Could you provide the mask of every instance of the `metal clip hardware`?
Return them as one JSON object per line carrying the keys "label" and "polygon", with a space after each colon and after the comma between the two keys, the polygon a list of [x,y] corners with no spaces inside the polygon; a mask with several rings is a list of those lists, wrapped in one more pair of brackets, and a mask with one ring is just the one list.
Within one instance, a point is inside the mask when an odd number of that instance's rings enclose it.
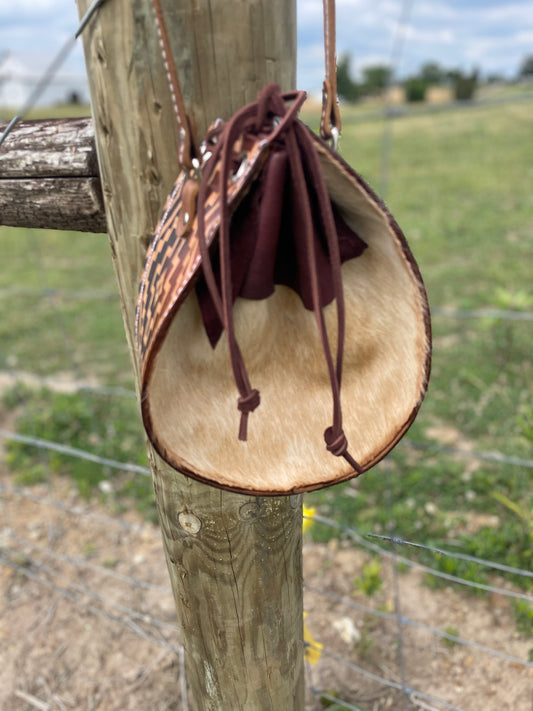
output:
{"label": "metal clip hardware", "polygon": [[331,146],[332,150],[336,153],[338,152],[338,145],[340,133],[337,127],[335,126],[334,125],[331,129]]}

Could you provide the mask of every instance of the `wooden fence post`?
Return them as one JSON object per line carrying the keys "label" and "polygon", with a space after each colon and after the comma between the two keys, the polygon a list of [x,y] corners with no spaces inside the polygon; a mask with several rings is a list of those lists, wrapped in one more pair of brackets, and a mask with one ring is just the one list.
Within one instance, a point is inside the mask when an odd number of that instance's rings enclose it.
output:
{"label": "wooden fence post", "polygon": [[[244,496],[223,492],[189,480],[168,467],[149,450],[166,556],[185,648],[189,684],[196,708],[208,711],[302,710],[304,704],[301,539],[302,509],[300,496],[265,498]],[[107,0],[84,33],[84,45],[89,78],[100,171],[110,242],[118,281],[127,336],[136,373],[138,369],[133,343],[135,301],[145,252],[166,197],[176,177],[176,135],[171,101],[159,48],[150,0]],[[197,0],[179,3],[163,0],[163,6],[186,103],[201,136],[214,117],[227,118],[245,103],[255,100],[258,91],[269,81],[278,81],[284,90],[295,88],[295,0]],[[86,11],[90,0],[78,0],[80,16]]]}

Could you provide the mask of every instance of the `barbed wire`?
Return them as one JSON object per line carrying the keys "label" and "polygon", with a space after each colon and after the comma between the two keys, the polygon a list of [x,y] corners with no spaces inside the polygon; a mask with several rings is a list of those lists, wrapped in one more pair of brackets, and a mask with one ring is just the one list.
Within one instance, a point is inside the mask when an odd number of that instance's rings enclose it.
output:
{"label": "barbed wire", "polygon": [[[59,585],[53,580],[65,580],[57,570],[29,556],[24,566],[11,559],[0,548],[0,562],[96,615],[126,628],[141,638],[183,658],[183,648],[170,643],[163,636],[164,631],[177,633],[177,627],[111,600],[87,587],[70,582],[65,586]],[[531,596],[489,585],[478,584],[456,576],[452,576],[398,555],[396,547],[420,549],[433,554],[466,561],[507,573],[533,578],[532,572],[406,540],[400,537],[361,532],[316,515],[315,520],[349,537],[354,543],[392,560],[396,573],[400,562],[449,581],[510,597],[533,600]],[[448,640],[526,667],[533,665],[510,655],[413,620],[402,615],[398,604],[400,596],[397,590],[396,613],[375,609],[329,591],[312,588],[306,585],[306,589],[372,615],[399,623],[399,643],[402,644],[401,627],[417,627]],[[324,656],[386,687],[402,693],[405,699],[427,711],[432,711],[437,707],[451,711],[463,711],[452,704],[411,688],[406,682],[403,668],[403,655],[400,650],[399,660],[401,681],[389,680],[359,666],[328,649],[322,649]],[[29,548],[58,562],[89,570],[95,574],[109,576],[132,587],[166,593],[171,590],[94,564],[75,556],[68,556],[20,537],[8,530],[8,537],[19,546]],[[90,461],[104,466],[147,476],[151,473],[148,468],[99,456],[87,451],[43,439],[0,429],[0,437],[39,448]],[[464,450],[427,442],[405,441],[406,445],[414,448],[533,469],[533,461],[509,456],[496,452]],[[514,321],[533,321],[533,313],[488,309],[459,310],[443,307],[432,309],[432,315],[449,318],[466,319],[494,319]],[[76,507],[72,507],[0,484],[0,492],[24,496],[36,503],[50,505],[69,513],[107,523],[111,522],[131,531],[145,530],[140,527]],[[312,693],[352,711],[363,711],[359,707],[334,697],[311,686]],[[77,298],[90,299],[112,298],[112,296],[87,291]],[[64,297],[67,292],[47,289],[45,295],[52,299]],[[392,551],[372,543],[364,538],[374,538],[392,546]],[[117,612],[110,612],[84,600],[84,595],[103,606],[109,606]],[[157,630],[158,637],[146,631],[139,623],[143,623]],[[82,387],[78,391],[104,392],[102,388]],[[106,395],[119,396],[119,389],[106,388]],[[104,0],[95,0],[89,12],[95,12]],[[79,27],[76,37],[82,32],[87,16]],[[7,129],[0,138],[0,145],[7,135]],[[410,6],[411,0],[405,0],[404,9]],[[18,296],[31,296],[19,291]],[[123,396],[136,396],[131,391]],[[0,299],[8,296],[0,291]],[[187,698],[182,691],[184,705]],[[390,151],[390,145],[383,150]],[[387,173],[385,187],[389,178]]]}
{"label": "barbed wire", "polygon": [[317,588],[304,583],[304,589],[343,605],[368,615],[392,622],[397,621],[404,627],[422,630],[454,644],[459,644],[464,647],[471,648],[484,653],[490,656],[528,668],[533,668],[533,663],[472,640],[466,639],[446,631],[401,615],[365,605],[354,600],[330,591]]}
{"label": "barbed wire", "polygon": [[476,459],[525,468],[533,469],[533,460],[525,459],[508,455],[498,452],[468,449],[464,449],[440,444],[436,442],[425,442],[413,440],[408,437],[404,437],[401,441],[401,446],[406,446],[415,449],[429,451],[437,453],[444,453],[465,458]]}
{"label": "barbed wire", "polygon": [[[108,620],[124,627],[146,641],[153,643],[175,654],[179,654],[180,647],[169,643],[166,639],[152,635],[138,625],[137,621],[144,623],[162,630],[177,632],[178,628],[155,618],[147,613],[137,611],[107,598],[85,586],[69,583],[69,587],[64,587],[49,579],[37,574],[35,570],[61,580],[62,576],[54,570],[26,555],[24,566],[13,560],[0,549],[0,562],[36,582],[49,588],[83,608]],[[423,700],[452,711],[461,711],[458,707],[412,688],[406,684],[402,684],[378,675],[362,667],[327,649],[321,649],[321,653],[354,671],[388,688],[400,691],[409,696],[410,701]],[[421,623],[405,618],[400,618],[403,625],[414,627],[436,634],[454,643],[470,647],[524,667],[533,667],[533,665],[515,657]],[[305,587],[353,608],[393,621],[397,615],[380,610],[375,610],[339,595],[307,586]],[[78,567],[88,567],[85,561],[68,556],[62,555],[16,536],[10,536],[14,541],[26,544],[58,559]],[[108,605],[118,610],[121,616],[95,606],[84,601],[80,596],[87,596],[104,605]],[[135,587],[144,586],[142,582],[135,578],[127,576],[120,576],[121,580]],[[335,698],[335,702],[349,709],[359,708],[350,703]],[[90,565],[95,571],[107,575],[110,571]],[[329,696],[311,687],[312,692],[325,698]],[[170,596],[170,589],[165,590]],[[157,590],[157,586],[149,586]]]}
{"label": "barbed wire", "polygon": [[445,103],[427,104],[417,106],[393,105],[387,102],[382,109],[357,113],[351,112],[343,116],[343,126],[361,124],[382,120],[386,123],[393,120],[445,113],[457,111],[472,111],[478,109],[491,108],[519,103],[528,103],[533,101],[533,92],[525,91],[520,93],[508,94],[504,96],[480,98],[470,100],[450,101]]}
{"label": "barbed wire", "polygon": [[[144,533],[147,529],[147,525],[143,526],[135,523],[129,522],[120,517],[113,517],[95,513],[78,505],[72,506],[47,496],[39,496],[24,488],[6,485],[0,482],[0,494],[4,494],[10,496],[19,496],[40,505],[47,505],[74,517],[82,517],[95,522],[103,524],[107,526],[112,525],[119,527],[126,531],[138,533]],[[149,527],[155,539],[160,539],[161,537],[159,529]]]}
{"label": "barbed wire", "polygon": [[0,135],[0,148],[16,124],[26,116],[26,115],[35,105],[44,91],[49,85],[63,63],[72,50],[77,40],[84,30],[94,15],[107,0],[94,0],[81,20],[75,33],[68,38],[41,77],[23,106],[11,120]]}
{"label": "barbed wire", "polygon": [[362,536],[375,538],[395,544],[408,546],[451,558],[477,564],[486,567],[516,575],[533,578],[533,571],[518,568],[485,559],[475,557],[471,555],[448,551],[440,548],[416,542],[409,541],[397,536],[388,536],[371,532],[359,532]]}
{"label": "barbed wire", "polygon": [[[134,610],[92,591],[88,587],[70,584],[70,587],[63,587],[47,577],[37,574],[35,571],[62,579],[56,571],[30,557],[25,558],[24,566],[10,558],[0,549],[0,563],[14,570],[35,582],[50,589],[57,594],[89,612],[121,626],[136,635],[141,639],[158,646],[175,655],[183,655],[182,645],[171,644],[165,637],[152,635],[139,625],[138,621],[157,628],[159,632],[165,630],[177,633],[179,629],[174,625],[170,625],[147,614]],[[413,689],[409,686],[380,676],[326,649],[321,649],[321,653],[325,656],[333,659],[359,674],[388,688],[400,691],[412,697],[429,700],[453,711],[462,711],[442,700]],[[119,610],[123,615],[118,615],[105,609],[93,605],[83,600],[82,595],[90,597],[102,604],[106,604]],[[334,700],[348,709],[356,709],[360,708],[339,699]],[[328,697],[327,692],[319,692],[311,686],[312,692],[324,698]]]}
{"label": "barbed wire", "polygon": [[326,691],[322,691],[317,689],[313,686],[308,686],[309,689],[313,695],[321,701],[326,701],[330,702],[330,705],[336,705],[349,710],[350,711],[363,711],[360,706],[356,706],[343,700],[338,697],[331,696],[331,694]]}
{"label": "barbed wire", "polygon": [[[533,601],[533,597],[494,586],[477,583],[444,573],[386,550],[363,539],[367,538],[375,538],[396,546],[419,548],[440,556],[444,555],[456,559],[464,560],[503,572],[532,577],[532,572],[470,556],[406,540],[398,537],[358,531],[316,514],[314,520],[352,538],[357,543],[383,556],[394,558],[397,563],[403,563],[449,581],[499,594]],[[396,621],[403,626],[423,629],[455,644],[459,644],[487,653],[504,660],[527,667],[533,666],[517,658],[418,622],[398,614],[388,613],[368,607],[334,594],[329,591],[306,588],[363,612],[383,618]],[[39,497],[22,490],[0,484],[0,492],[23,496],[37,503],[46,503],[78,516],[95,517],[92,513],[76,507],[69,507],[59,502]],[[123,625],[145,639],[154,641],[153,637],[137,629],[134,615],[138,615],[137,619],[146,622],[147,616],[123,606],[119,608],[128,618],[121,621]],[[42,551],[43,547],[36,547],[43,552],[65,562],[75,565],[91,568],[96,572],[108,575],[112,572],[72,557],[64,556],[53,551]],[[134,577],[117,575],[112,575],[135,587],[142,587],[146,584]],[[86,588],[80,586],[77,591],[80,595],[87,594],[103,604],[106,600],[101,595],[93,593]],[[76,457],[80,453],[73,448],[60,446],[59,451]],[[76,597],[59,586],[55,585],[56,592],[76,601]],[[50,573],[50,569],[42,564],[32,560],[33,568]],[[414,691],[417,699],[424,699],[433,703],[442,702]],[[37,438],[29,438],[23,437],[22,441],[42,445],[42,441]],[[117,523],[116,518],[97,516],[100,521]],[[110,460],[99,457],[95,459],[104,465],[109,465]],[[110,461],[119,468],[124,468],[124,463]],[[112,615],[107,618],[120,621],[120,616]],[[138,530],[138,527],[128,525],[129,530]],[[155,642],[168,649],[165,643],[160,643],[156,638]],[[443,708],[452,709],[456,707],[448,705]],[[35,548],[35,544],[24,541]],[[158,623],[151,619],[156,627]]]}
{"label": "barbed wire", "polygon": [[[403,625],[424,630],[454,643],[473,648],[510,662],[528,665],[518,658],[498,651],[483,645],[473,642],[439,629],[396,614],[374,608],[337,594],[305,584],[305,589],[328,598],[362,612],[390,621],[398,620]],[[61,562],[67,563],[76,568],[88,569],[103,576],[110,577],[125,583],[134,588],[147,589],[170,595],[171,591],[170,587],[159,586],[149,582],[134,577],[121,574],[107,568],[93,564],[85,560],[72,556],[61,554],[49,548],[25,539],[8,530],[7,537],[14,542]],[[49,572],[51,570],[40,564],[36,563],[33,559],[28,558],[31,564]],[[97,599],[101,599],[100,595],[89,592],[89,594]],[[84,586],[83,592],[89,591]]]}
{"label": "barbed wire", "polygon": [[400,65],[404,49],[409,19],[413,10],[414,0],[403,0],[400,9],[400,16],[397,21],[391,45],[390,60],[391,70],[388,75],[385,90],[385,105],[383,111],[384,120],[381,141],[381,148],[379,182],[379,195],[385,200],[388,191],[390,179],[390,168],[393,139],[393,127],[390,100],[390,91],[393,78],[397,73]]}
{"label": "barbed wire", "polygon": [[[305,584],[304,588],[309,591],[323,596],[366,614],[390,621],[398,621],[405,626],[424,630],[449,641],[487,653],[506,661],[533,667],[533,664],[529,664],[518,658],[483,645],[400,615],[371,607],[340,595]],[[161,586],[116,572],[108,568],[96,565],[80,558],[59,553],[49,548],[23,538],[15,534],[10,530],[6,530],[6,537],[23,547],[32,549],[44,555],[77,568],[88,569],[103,576],[110,577],[125,583],[134,588],[147,589],[170,595],[170,587]],[[76,586],[76,591],[86,593],[98,600],[107,602],[105,598],[85,587]],[[50,573],[51,569],[29,557],[27,559],[32,566]],[[143,613],[136,613],[125,607],[126,612],[131,616],[138,615],[145,621],[147,616]],[[408,541],[403,541],[405,545],[410,545]],[[501,591],[502,595],[509,591]],[[472,584],[469,580],[465,584]],[[159,623],[153,622],[158,627]],[[176,627],[171,625],[171,630]],[[426,546],[426,550],[432,550]],[[528,598],[533,601],[533,597]]]}
{"label": "barbed wire", "polygon": [[374,673],[327,649],[323,649],[322,654],[326,657],[332,659],[339,664],[388,688],[403,692],[406,698],[414,695],[421,699],[440,704],[442,708],[452,711],[463,711],[463,710],[443,700],[425,693],[416,690],[408,685],[388,679]]}
{"label": "barbed wire", "polygon": [[[77,605],[109,621],[124,627],[146,641],[153,643],[166,649],[174,654],[178,654],[180,649],[179,645],[170,644],[165,638],[152,636],[143,629],[132,619],[115,614],[86,602],[81,597],[71,590],[58,585],[47,578],[37,575],[31,568],[11,560],[0,548],[0,563],[14,570],[28,578],[50,589],[61,596],[73,602]],[[144,616],[140,613],[132,612],[139,618],[151,624],[158,621],[148,615]],[[31,561],[32,566],[39,570],[46,568],[35,561]],[[161,629],[170,628],[165,622],[155,625]],[[90,590],[86,588],[81,591],[81,594],[90,594]],[[107,600],[102,596],[97,596],[100,601]],[[128,608],[122,605],[124,614]],[[177,632],[178,628],[173,626],[172,630]],[[118,606],[112,601],[108,601],[113,605]]]}
{"label": "barbed wire", "polygon": [[[396,546],[419,548],[439,556],[443,555],[481,565],[503,572],[532,577],[532,572],[414,542],[397,537],[357,531],[320,516],[315,516],[315,521],[331,527],[350,537],[359,544],[395,561],[395,568],[400,562],[449,581],[495,593],[532,601],[532,597],[521,593],[470,581],[438,571],[431,567],[422,565],[402,556],[397,555]],[[329,591],[313,589],[318,594],[369,614],[397,622],[400,628],[409,627],[423,630],[455,644],[460,644],[503,660],[527,667],[533,666],[518,658],[416,621],[404,616],[399,612],[393,614],[373,609],[335,595]],[[0,436],[7,436],[21,442],[46,449],[52,449],[68,456],[80,457],[107,466],[149,475],[149,469],[126,463],[97,456],[71,447],[49,442],[36,437],[29,437],[0,430]],[[118,613],[103,613],[107,618],[118,622],[124,614],[121,624],[142,638],[170,649],[168,645],[139,627],[137,622],[150,623],[157,629],[160,623],[154,618],[119,605],[115,606]],[[69,556],[64,556],[53,551],[48,551],[29,542],[19,538],[20,545],[29,545],[44,554],[53,556],[57,560],[73,565],[92,569],[95,573],[110,575],[134,587],[151,587],[133,577],[121,575]],[[396,682],[394,688],[402,689],[410,700],[416,699],[420,709],[436,707],[427,704],[440,704],[439,708],[456,709],[452,705],[409,688],[404,679],[401,683]],[[79,586],[73,591],[53,583],[53,590],[74,601],[78,599],[74,593],[87,595],[101,604],[106,604],[106,598],[83,586]],[[456,450],[444,447],[448,453],[503,459],[523,467],[525,461],[515,458],[505,458],[500,454]],[[377,539],[393,545],[393,552],[365,541],[364,537]],[[53,575],[50,568],[30,558],[31,567],[44,574]],[[374,679],[373,675],[345,660],[349,668]],[[330,650],[324,650],[325,657],[337,658]],[[427,447],[428,443],[410,443],[416,447]],[[391,688],[391,683],[383,679],[382,684]],[[344,704],[347,709],[357,708],[350,704]],[[164,623],[167,629],[177,629]],[[37,575],[38,580],[45,584],[41,576]],[[94,605],[84,606],[93,611]]]}
{"label": "barbed wire", "polygon": [[92,462],[103,466],[120,470],[139,474],[150,477],[151,473],[149,467],[126,462],[122,462],[112,459],[96,455],[86,450],[81,449],[36,437],[21,434],[0,428],[0,437],[23,444],[36,447],[40,449],[53,451],[68,456]]}
{"label": "barbed wire", "polygon": [[[401,615],[373,608],[325,589],[320,589],[306,584],[305,589],[333,600],[350,608],[391,621],[395,620],[403,626],[420,629],[456,644],[460,644],[500,659],[527,667],[533,667],[533,665],[516,657]],[[64,596],[76,602],[80,600],[79,596],[85,595],[104,605],[109,604],[126,616],[126,620],[112,613],[108,618],[117,621],[149,641],[154,641],[154,637],[138,630],[137,620],[160,629],[176,631],[176,626],[158,620],[152,616],[112,601],[84,586],[70,583],[70,589],[60,586],[38,575],[28,575],[38,582],[47,585]],[[132,576],[123,575],[73,556],[68,556],[36,543],[24,539],[8,530],[8,537],[20,546],[32,549],[40,553],[77,568],[89,569],[98,574],[112,577],[135,588],[151,589],[170,595],[170,590],[138,579]],[[29,568],[51,576],[59,576],[56,571],[24,553],[26,565],[22,566],[16,563],[4,554],[0,560],[4,564],[26,574]],[[443,702],[420,692],[411,690],[406,684],[391,683],[348,661],[348,666],[369,678],[397,689],[405,689],[412,695],[432,703]],[[315,520],[347,533],[359,543],[365,544],[358,532],[316,515]],[[29,498],[37,503],[50,504],[49,500],[34,495],[28,497],[27,492],[0,485],[0,491]],[[402,539],[377,536],[396,545],[411,545],[411,542]],[[432,550],[440,555],[458,556],[457,554],[423,545],[424,550]],[[400,556],[396,556],[400,562],[415,565],[431,572],[436,572],[426,566],[421,566]],[[519,573],[523,572],[529,577],[531,572],[505,566],[505,572]],[[501,569],[499,565],[469,556],[473,561]],[[388,551],[372,545],[381,555],[391,555]],[[513,591],[491,588],[501,594],[510,595]],[[338,657],[328,650],[324,650],[325,656]],[[464,580],[464,584],[473,586],[472,582]],[[451,704],[443,707],[453,709]],[[79,509],[74,510],[79,516]],[[422,545],[414,543],[415,547]]]}
{"label": "barbed wire", "polygon": [[[480,583],[446,573],[409,558],[401,556],[382,547],[365,540],[365,536],[372,536],[376,534],[361,532],[354,528],[346,526],[321,515],[314,514],[314,521],[321,523],[349,537],[363,547],[382,556],[397,559],[397,561],[410,567],[416,567],[422,571],[445,580],[499,595],[525,600],[533,603],[533,596],[513,590],[504,589],[496,586]],[[437,555],[445,555],[452,559],[463,559],[464,554],[448,551],[430,546],[425,546],[425,550],[429,551]],[[471,556],[469,561],[483,566],[497,567],[489,561]],[[531,577],[530,572],[524,569],[514,568],[513,574]],[[411,545],[399,537],[397,541],[401,545]],[[415,543],[413,547],[419,547],[423,545]],[[391,538],[393,543],[397,539]]]}
{"label": "barbed wire", "polygon": [[[12,569],[96,615],[100,616],[129,630],[144,640],[162,647],[174,654],[179,654],[181,647],[168,642],[166,638],[152,635],[139,625],[138,621],[156,628],[160,632],[165,630],[177,633],[178,628],[143,612],[139,612],[97,593],[86,586],[82,586],[69,582],[67,587],[60,585],[52,579],[60,580],[64,579],[59,572],[25,554],[23,565],[13,560],[0,548],[0,563]],[[455,707],[441,700],[414,689],[407,685],[384,678],[326,649],[321,649],[322,654],[339,662],[359,674],[388,688],[401,691],[410,696],[417,694],[417,698],[438,702],[444,708],[453,710]],[[86,602],[81,596],[89,597],[103,605],[107,605],[119,611],[119,615]],[[129,581],[135,587],[139,582],[133,578]],[[358,708],[348,703],[344,706],[349,709]],[[389,614],[385,617],[394,619],[394,615]],[[72,562],[72,559],[65,558],[66,562]],[[447,636],[451,638],[456,639],[451,635]],[[515,661],[513,657],[509,661]]]}
{"label": "barbed wire", "polygon": [[[394,544],[425,550],[434,554],[464,561],[525,577],[533,578],[533,571],[514,567],[469,555],[403,539],[399,537],[382,535],[372,532],[364,532],[355,528],[346,526],[321,515],[315,514],[313,520],[328,526],[346,535],[378,553],[385,555],[393,555],[380,546],[376,546],[364,540],[365,536],[382,540]],[[0,429],[0,436],[34,446],[43,447],[70,456],[79,457],[93,462],[123,470],[150,476],[150,471],[147,467],[121,462],[101,457],[72,447],[14,433]],[[533,598],[513,591],[504,591],[495,587],[477,583],[481,589],[511,596],[520,597],[529,600]],[[434,569],[426,568],[434,574],[452,581],[457,582],[463,580]],[[23,495],[21,490],[7,487],[0,483],[0,490]],[[406,559],[401,561],[422,567],[420,563]]]}
{"label": "barbed wire", "polygon": [[[151,476],[149,467],[99,456],[91,452],[53,441],[34,436],[25,435],[0,428],[0,437],[9,440],[35,447],[40,449],[53,451],[67,456],[85,460],[107,467],[139,474],[147,477]],[[470,459],[476,459],[525,468],[533,469],[533,461],[496,452],[456,448],[432,442],[413,441],[409,437],[405,437],[399,444],[403,447],[410,447],[417,450],[424,450],[439,453],[444,453]],[[126,390],[126,396],[130,397],[131,393]]]}
{"label": "barbed wire", "polygon": [[[68,301],[76,300],[87,301],[113,301],[118,299],[117,293],[111,290],[99,289],[63,289],[55,287],[37,288],[17,285],[0,288],[0,298],[8,298],[19,297],[40,299],[49,298]],[[432,317],[442,317],[456,319],[467,319],[482,320],[486,319],[533,322],[533,312],[524,310],[502,309],[490,306],[473,309],[461,309],[445,306],[432,306],[430,309]]]}
{"label": "barbed wire", "polygon": [[125,583],[134,588],[140,588],[146,590],[150,590],[164,594],[171,595],[172,593],[170,585],[164,586],[158,585],[130,576],[119,573],[107,567],[100,566],[78,557],[59,553],[48,547],[43,546],[16,535],[11,529],[6,532],[6,537],[22,546],[33,549],[44,555],[60,562],[67,563],[76,568],[86,569],[103,576],[112,578]]}
{"label": "barbed wire", "polygon": [[[314,696],[321,701],[327,701],[332,706],[336,708],[340,707],[349,711],[365,711],[360,707],[352,704],[338,696],[332,696],[328,691],[320,690],[313,686],[310,686],[309,689]],[[409,697],[409,702],[415,706],[420,711],[441,711],[446,708],[453,708],[441,701],[436,699],[429,703],[421,698],[415,691]],[[434,705],[435,703],[439,703],[439,709]],[[461,709],[456,710],[461,711]]]}
{"label": "barbed wire", "polygon": [[[85,585],[80,585],[71,581],[67,581],[68,587],[62,589],[71,591],[88,597],[102,604],[114,608],[126,616],[128,620],[137,620],[148,624],[159,629],[175,632],[179,632],[179,628],[174,624],[168,623],[158,619],[147,613],[138,611],[124,605],[116,601],[109,599]],[[58,571],[43,563],[26,555],[25,560],[32,570],[37,570],[50,576],[54,577],[58,580],[64,580],[64,578]],[[4,562],[9,565],[9,558],[3,558]]]}
{"label": "barbed wire", "polygon": [[[313,520],[346,535],[365,547],[381,555],[390,556],[395,555],[382,547],[365,541],[365,537],[379,539],[390,543],[424,550],[433,554],[465,561],[504,572],[533,579],[533,571],[514,567],[462,553],[403,539],[399,537],[382,535],[371,532],[364,532],[315,513]],[[512,597],[533,601],[533,597],[525,594],[463,579],[424,565],[417,561],[402,557],[401,562],[418,568],[449,581],[472,586],[482,590]],[[150,476],[149,469],[135,465],[131,465],[91,455],[82,457],[104,465],[135,472]],[[62,445],[49,448],[71,456],[77,456],[80,453],[89,455],[81,450]],[[36,446],[40,446],[44,442],[48,444],[55,444],[45,441],[41,441],[37,438],[14,435],[15,441],[32,444],[37,440]],[[16,495],[29,495],[14,487],[7,487],[0,483],[0,491],[9,492]],[[0,436],[9,436],[14,434],[0,429]],[[79,509],[71,509],[73,513],[80,515]],[[63,507],[59,502],[55,502],[51,505]],[[39,498],[33,495],[32,500],[39,502]]]}
{"label": "barbed wire", "polygon": [[442,306],[441,307],[431,307],[431,315],[451,318],[456,319],[489,319],[533,322],[533,312],[517,310],[506,310],[488,307],[475,309],[458,309]]}

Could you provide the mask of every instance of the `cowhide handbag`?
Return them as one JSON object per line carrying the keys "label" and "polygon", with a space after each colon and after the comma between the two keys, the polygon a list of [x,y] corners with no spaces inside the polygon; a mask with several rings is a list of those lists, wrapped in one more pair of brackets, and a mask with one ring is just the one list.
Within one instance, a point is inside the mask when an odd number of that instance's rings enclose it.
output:
{"label": "cowhide handbag", "polygon": [[[376,194],[328,143],[340,126],[336,97],[334,45],[334,3],[325,1],[327,77],[324,87],[323,138],[316,137],[297,117],[306,95],[302,92],[283,94],[275,84],[267,85],[255,101],[227,120],[215,122],[194,156],[188,121],[173,71],[182,136],[180,171],[149,250],[138,298],[136,331],[142,374],[142,415],[147,434],[161,457],[182,473],[215,486],[250,494],[286,494],[324,487],[358,475],[378,462],[401,438],[415,418],[427,386],[430,367],[430,327],[428,303],[420,273],[401,230]],[[169,54],[161,10],[154,0],[167,61]]]}

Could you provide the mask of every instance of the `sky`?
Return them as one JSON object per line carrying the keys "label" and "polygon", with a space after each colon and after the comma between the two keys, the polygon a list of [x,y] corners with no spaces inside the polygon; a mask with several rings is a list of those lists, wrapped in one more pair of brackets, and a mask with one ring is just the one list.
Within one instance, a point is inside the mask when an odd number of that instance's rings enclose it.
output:
{"label": "sky", "polygon": [[[365,66],[379,63],[392,65],[395,77],[401,78],[417,72],[426,61],[435,61],[446,69],[458,68],[468,72],[478,66],[484,76],[495,74],[510,78],[516,76],[523,57],[533,53],[533,0],[337,0],[337,54],[349,53],[352,58],[352,72],[356,79]],[[0,62],[7,51],[28,69],[28,81],[44,70],[75,30],[78,20],[75,0],[0,0]],[[323,74],[322,15],[322,0],[297,0],[298,18],[298,88],[312,92],[320,90]],[[80,41],[59,72],[53,87],[46,96],[62,99],[70,89],[78,90],[86,99],[85,68]]]}

